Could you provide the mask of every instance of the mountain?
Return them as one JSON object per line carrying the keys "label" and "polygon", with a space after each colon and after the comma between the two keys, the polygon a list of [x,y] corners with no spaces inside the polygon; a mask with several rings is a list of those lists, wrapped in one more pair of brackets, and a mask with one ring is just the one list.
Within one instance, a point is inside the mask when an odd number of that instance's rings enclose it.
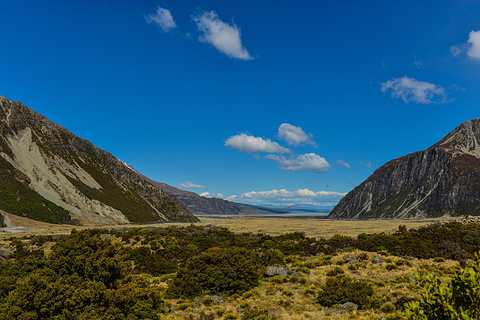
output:
{"label": "mountain", "polygon": [[251,205],[243,204],[232,202],[218,198],[207,198],[199,195],[193,192],[184,191],[164,183],[155,181],[146,177],[144,178],[153,185],[181,202],[188,211],[196,215],[214,214],[217,215],[234,215],[243,214],[247,215],[264,214],[272,214],[287,213],[283,210],[274,208],[267,208]]}
{"label": "mountain", "polygon": [[151,182],[128,165],[117,159],[111,154],[98,148],[88,141],[78,137],[66,129],[56,124],[19,102],[11,101],[0,95],[0,210],[37,220],[54,223],[97,224],[115,224],[166,221],[199,221],[178,200],[156,187]]}
{"label": "mountain", "polygon": [[480,215],[480,118],[464,122],[438,142],[428,149],[410,154],[391,161],[380,167],[368,178],[344,197],[330,213],[329,218],[344,219],[389,218],[422,217],[436,217],[446,215]]}

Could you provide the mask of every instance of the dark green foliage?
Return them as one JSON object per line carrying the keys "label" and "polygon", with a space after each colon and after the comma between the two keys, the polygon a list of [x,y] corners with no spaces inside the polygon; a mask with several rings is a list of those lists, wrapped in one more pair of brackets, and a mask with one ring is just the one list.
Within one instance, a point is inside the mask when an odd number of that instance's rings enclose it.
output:
{"label": "dark green foliage", "polygon": [[191,297],[206,294],[222,294],[231,295],[235,293],[240,294],[249,290],[258,285],[258,281],[264,271],[262,266],[258,264],[258,257],[253,251],[242,248],[234,248],[225,249],[214,252],[207,252],[199,255],[186,262],[184,267],[180,268],[174,281],[172,286],[169,286],[169,290],[173,295],[178,296]]}
{"label": "dark green foliage", "polygon": [[83,279],[102,282],[108,288],[113,287],[117,280],[123,279],[127,265],[120,253],[109,240],[104,240],[100,239],[101,230],[91,229],[79,232],[72,230],[71,236],[64,240],[59,242],[53,247],[48,260],[49,267],[61,276],[66,275],[76,275]]}
{"label": "dark green foliage", "polygon": [[364,308],[368,303],[370,297],[374,294],[373,288],[369,283],[358,281],[346,276],[341,276],[337,277],[329,277],[318,293],[317,302],[326,307],[330,307],[336,304],[340,304],[348,302],[352,302],[358,305],[360,309]]}
{"label": "dark green foliage", "polygon": [[411,256],[424,259],[439,257],[458,260],[464,258],[471,258],[475,252],[480,250],[480,227],[479,223],[464,224],[453,222],[445,224],[435,224],[420,228],[396,233],[391,235],[383,234],[369,234],[357,239],[357,240],[352,246],[359,249],[367,251],[378,251],[381,246],[391,254],[398,256]]}
{"label": "dark green foliage", "polygon": [[129,254],[129,259],[135,262],[135,270],[141,273],[148,273],[155,276],[163,274],[167,274],[176,272],[177,268],[177,264],[173,261],[165,259],[162,251],[156,251],[152,252],[150,248],[142,246],[131,250]]}
{"label": "dark green foliage", "polygon": [[[16,248],[13,258],[0,265],[0,320],[20,319],[159,319],[164,310],[165,305],[159,289],[151,284],[148,277],[128,276],[130,264],[121,246],[113,245],[110,240],[102,240],[101,235],[105,232],[98,230],[87,230],[79,232],[73,231],[71,235],[53,245],[51,254],[46,258],[33,252],[25,250],[24,245],[20,240],[11,241]],[[15,252],[23,250],[27,253],[19,254]]]}
{"label": "dark green foliage", "polygon": [[423,297],[418,301],[412,301],[406,304],[404,313],[402,315],[407,319],[430,319],[447,320],[460,319],[471,320],[480,318],[480,253],[476,253],[474,262],[468,265],[463,269],[457,270],[451,281],[441,280],[435,273],[421,274],[416,274],[424,293]]}

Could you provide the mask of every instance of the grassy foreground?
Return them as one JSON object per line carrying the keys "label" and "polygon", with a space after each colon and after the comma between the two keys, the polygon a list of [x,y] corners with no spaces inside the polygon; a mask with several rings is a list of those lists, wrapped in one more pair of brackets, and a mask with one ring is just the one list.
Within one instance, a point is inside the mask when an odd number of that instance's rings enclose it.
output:
{"label": "grassy foreground", "polygon": [[[402,319],[401,314],[406,302],[418,300],[423,291],[414,274],[435,275],[442,279],[450,279],[460,268],[460,260],[474,258],[474,253],[480,249],[480,224],[440,223],[410,230],[404,225],[398,225],[390,234],[362,232],[353,237],[338,234],[328,238],[310,237],[303,233],[234,232],[218,226],[213,226],[200,226],[128,228],[74,230],[68,235],[34,236],[4,240],[0,255],[0,319],[199,319],[382,319]],[[275,226],[269,218],[271,228]]]}

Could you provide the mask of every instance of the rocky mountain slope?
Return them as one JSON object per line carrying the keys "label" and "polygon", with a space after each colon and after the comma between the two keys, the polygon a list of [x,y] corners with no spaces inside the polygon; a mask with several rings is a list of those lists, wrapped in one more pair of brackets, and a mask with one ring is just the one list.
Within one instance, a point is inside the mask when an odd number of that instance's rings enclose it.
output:
{"label": "rocky mountain slope", "polygon": [[330,218],[345,219],[388,218],[421,217],[434,217],[446,215],[480,215],[480,118],[464,122],[438,142],[428,149],[410,154],[391,161],[380,167],[368,178],[343,198],[329,215]]}
{"label": "rocky mountain slope", "polygon": [[236,215],[243,214],[247,215],[264,214],[276,214],[287,213],[287,211],[273,208],[267,208],[251,205],[243,204],[232,202],[218,198],[209,198],[203,197],[195,193],[179,189],[164,183],[155,181],[145,177],[146,180],[156,187],[170,195],[181,202],[189,212],[195,215],[206,215],[210,214],[221,215]]}
{"label": "rocky mountain slope", "polygon": [[156,187],[136,171],[109,153],[98,148],[88,141],[78,137],[59,125],[52,122],[19,102],[12,101],[0,96],[0,209],[13,214],[47,222],[93,224],[132,223],[163,221],[199,221],[178,200]]}

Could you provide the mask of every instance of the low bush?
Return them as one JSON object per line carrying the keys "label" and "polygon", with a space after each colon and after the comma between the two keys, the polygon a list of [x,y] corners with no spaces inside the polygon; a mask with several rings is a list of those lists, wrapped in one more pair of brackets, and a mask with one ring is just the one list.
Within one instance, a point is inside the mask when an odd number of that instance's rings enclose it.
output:
{"label": "low bush", "polygon": [[340,276],[338,277],[334,277],[328,278],[325,284],[321,288],[318,294],[317,301],[319,303],[323,306],[330,307],[336,304],[340,304],[348,302],[352,302],[358,305],[360,309],[364,308],[368,304],[369,298],[373,295],[374,291],[372,287],[369,283],[358,281],[346,276]]}
{"label": "low bush", "polygon": [[480,253],[476,253],[474,262],[468,265],[463,269],[457,270],[452,280],[442,280],[435,273],[421,274],[416,274],[424,293],[422,298],[417,301],[411,301],[405,305],[405,310],[402,315],[408,319],[435,319],[444,320],[463,319],[467,320],[480,319]]}
{"label": "low bush", "polygon": [[338,267],[335,267],[335,268],[327,272],[327,276],[332,277],[332,276],[336,276],[342,274],[346,273],[345,272],[342,268]]}
{"label": "low bush", "polygon": [[186,263],[184,267],[180,268],[173,282],[173,286],[169,286],[168,291],[171,295],[176,296],[190,297],[208,294],[218,294],[231,295],[236,293],[241,294],[253,288],[258,285],[259,278],[263,275],[264,271],[263,267],[258,264],[257,254],[251,250],[233,247],[226,249],[207,252],[196,256]]}

